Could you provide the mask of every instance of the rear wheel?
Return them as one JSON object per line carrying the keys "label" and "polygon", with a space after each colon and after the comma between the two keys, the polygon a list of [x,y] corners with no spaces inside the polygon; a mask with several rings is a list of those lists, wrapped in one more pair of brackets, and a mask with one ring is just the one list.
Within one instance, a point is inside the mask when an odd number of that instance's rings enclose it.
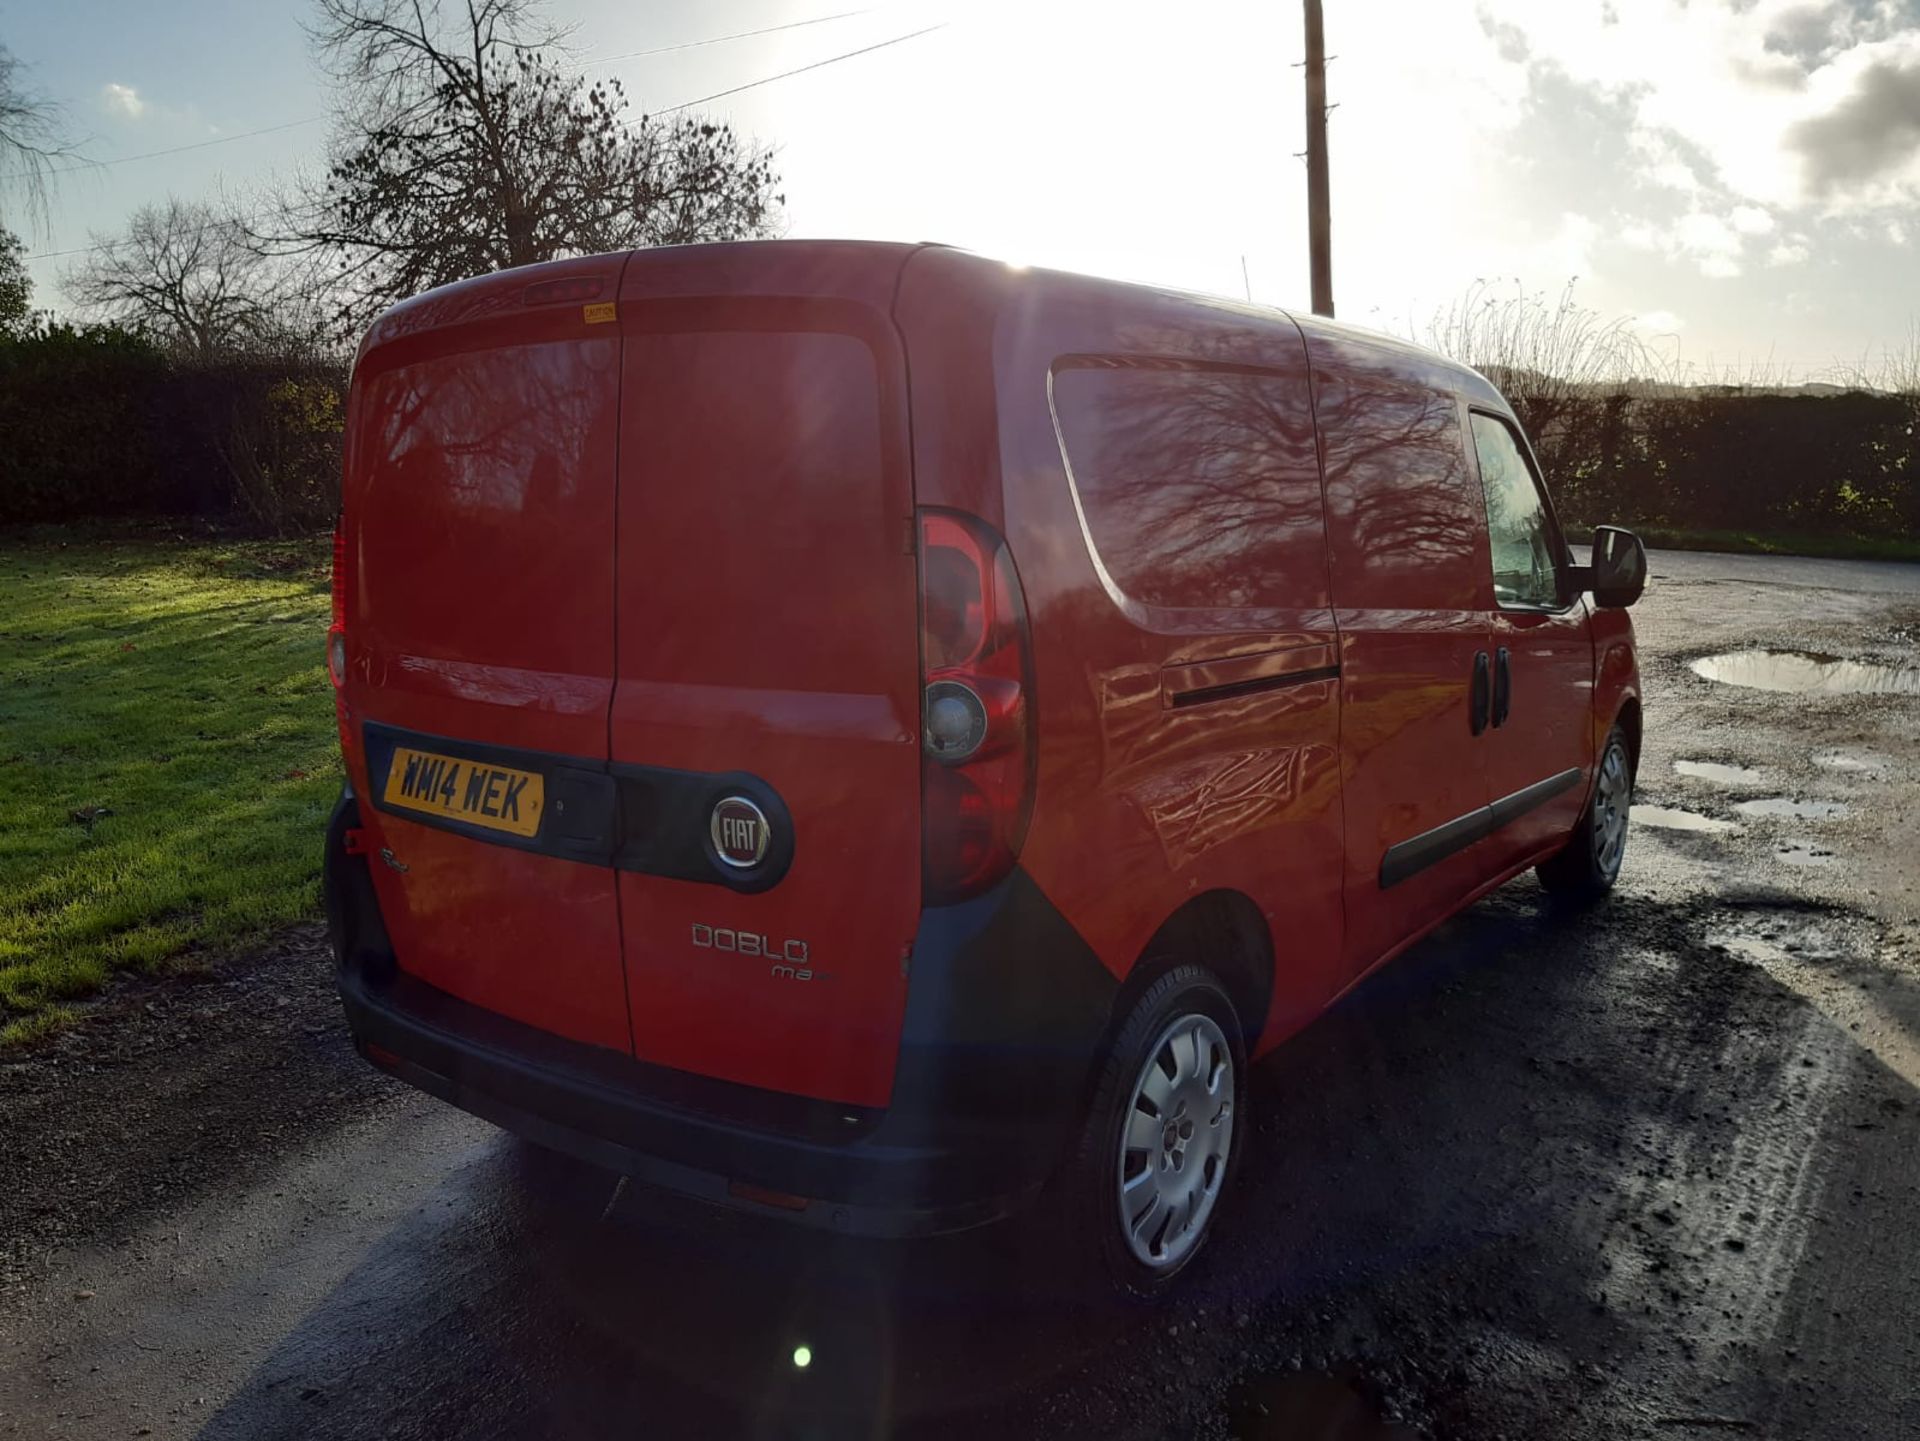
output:
{"label": "rear wheel", "polygon": [[1602,752],[1594,788],[1588,805],[1566,847],[1536,869],[1543,886],[1557,898],[1574,903],[1592,901],[1612,888],[1623,863],[1627,840],[1633,785],[1631,763],[1623,731],[1617,726],[1610,732]]}
{"label": "rear wheel", "polygon": [[1067,1238],[1112,1287],[1126,1294],[1148,1298],[1166,1289],[1197,1255],[1210,1232],[1242,1147],[1246,1065],[1240,1022],[1225,991],[1206,969],[1189,963],[1162,976],[1142,995],[1119,1030],[1105,1063],[1076,1155],[1060,1179]]}

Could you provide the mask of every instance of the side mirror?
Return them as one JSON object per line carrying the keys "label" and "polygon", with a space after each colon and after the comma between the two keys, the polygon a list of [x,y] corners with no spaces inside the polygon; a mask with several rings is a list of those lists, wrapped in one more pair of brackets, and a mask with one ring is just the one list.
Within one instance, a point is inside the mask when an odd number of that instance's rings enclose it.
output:
{"label": "side mirror", "polygon": [[1643,544],[1633,532],[1619,527],[1604,525],[1595,527],[1589,565],[1573,567],[1572,580],[1578,590],[1591,591],[1598,606],[1608,608],[1626,608],[1632,606],[1644,591],[1648,568]]}

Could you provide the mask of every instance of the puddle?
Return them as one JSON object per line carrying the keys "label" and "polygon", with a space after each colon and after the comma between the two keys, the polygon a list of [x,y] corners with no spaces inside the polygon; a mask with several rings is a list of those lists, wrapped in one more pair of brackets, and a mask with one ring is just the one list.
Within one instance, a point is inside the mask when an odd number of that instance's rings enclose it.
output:
{"label": "puddle", "polygon": [[1730,764],[1697,761],[1682,760],[1674,762],[1674,770],[1681,775],[1725,785],[1740,785],[1761,780],[1764,773],[1758,769]]}
{"label": "puddle", "polygon": [[1735,823],[1702,815],[1681,809],[1641,804],[1636,804],[1631,807],[1630,817],[1633,824],[1650,826],[1655,828],[1700,833],[1722,833],[1737,832],[1740,828]]}
{"label": "puddle", "polygon": [[1837,751],[1815,753],[1811,758],[1814,765],[1822,768],[1846,773],[1873,774],[1882,770],[1887,763],[1883,757]]}
{"label": "puddle", "polygon": [[1228,1435],[1240,1441],[1417,1441],[1416,1433],[1409,1427],[1387,1420],[1367,1398],[1353,1376],[1302,1371],[1258,1378],[1243,1385],[1230,1397]]}
{"label": "puddle", "polygon": [[1776,859],[1788,864],[1802,866],[1827,866],[1835,864],[1838,858],[1835,852],[1814,842],[1803,840],[1791,840],[1776,848],[1774,855]]}
{"label": "puddle", "polygon": [[1811,652],[1772,650],[1747,650],[1703,657],[1692,662],[1690,669],[1707,680],[1748,688],[1804,694],[1887,694],[1920,695],[1920,670],[1853,660]]}
{"label": "puddle", "polygon": [[1757,960],[1779,960],[1793,954],[1803,960],[1832,960],[1853,950],[1853,941],[1846,923],[1821,913],[1759,910],[1731,915],[1705,933],[1709,944]]}
{"label": "puddle", "polygon": [[1818,800],[1797,800],[1784,797],[1772,797],[1739,802],[1734,807],[1735,811],[1743,815],[1755,817],[1809,820],[1828,820],[1844,818],[1849,814],[1849,807],[1843,802]]}

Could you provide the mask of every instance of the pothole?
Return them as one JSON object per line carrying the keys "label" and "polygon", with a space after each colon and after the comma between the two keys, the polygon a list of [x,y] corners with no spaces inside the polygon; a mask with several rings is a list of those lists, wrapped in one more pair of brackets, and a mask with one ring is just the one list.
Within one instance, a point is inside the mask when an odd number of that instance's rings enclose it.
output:
{"label": "pothole", "polygon": [[1755,649],[1712,655],[1693,660],[1690,669],[1705,679],[1719,683],[1771,691],[1804,694],[1887,694],[1920,695],[1920,670],[1810,652]]}
{"label": "pothole", "polygon": [[1674,761],[1674,770],[1681,775],[1724,785],[1734,786],[1756,782],[1763,778],[1764,773],[1758,769],[1731,764],[1685,760]]}
{"label": "pothole", "polygon": [[1851,774],[1875,774],[1883,770],[1887,763],[1883,757],[1862,753],[1851,753],[1840,751],[1816,752],[1811,758],[1814,765],[1821,768]]}
{"label": "pothole", "polygon": [[1734,810],[1740,814],[1753,817],[1810,820],[1828,820],[1844,818],[1849,814],[1849,807],[1843,802],[1822,800],[1800,800],[1783,797],[1767,797],[1735,803]]}
{"label": "pothole", "polygon": [[1634,804],[1630,814],[1632,823],[1661,829],[1700,833],[1732,833],[1741,829],[1735,822],[1710,817],[1682,809],[1642,804]]}
{"label": "pothole", "polygon": [[1804,840],[1790,840],[1777,847],[1774,853],[1776,859],[1788,864],[1803,866],[1828,866],[1836,863],[1838,857],[1834,851],[1815,842]]}

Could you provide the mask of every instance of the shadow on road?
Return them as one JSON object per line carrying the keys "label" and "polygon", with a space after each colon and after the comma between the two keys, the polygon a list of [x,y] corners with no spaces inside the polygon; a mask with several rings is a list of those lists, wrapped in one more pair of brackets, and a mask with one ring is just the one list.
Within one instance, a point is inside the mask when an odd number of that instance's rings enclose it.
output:
{"label": "shadow on road", "polygon": [[[1595,921],[1553,913],[1530,884],[1477,906],[1367,985],[1255,1073],[1256,1133],[1221,1234],[1174,1305],[1162,1311],[1066,1304],[1052,1289],[1048,1236],[1024,1223],[907,1247],[824,1237],[630,1191],[611,1202],[612,1178],[504,1138],[383,1239],[252,1375],[202,1433],[206,1438],[680,1435],[1161,1435],[1223,1424],[1235,1383],[1354,1367],[1372,1403],[1446,1434],[1482,1434],[1489,1394],[1531,1368],[1556,1386],[1494,1397],[1509,1434],[1583,1435],[1583,1398],[1649,1394],[1700,1371],[1701,1406],[1731,1417],[1778,1410],[1792,1381],[1775,1332],[1797,1266],[1858,1067],[1876,1065],[1792,992],[1696,939],[1701,918],[1623,894]],[[1894,1358],[1905,1344],[1892,1329],[1870,1341]],[[1906,1085],[1881,1073],[1870,1084],[1910,1100]]]}

